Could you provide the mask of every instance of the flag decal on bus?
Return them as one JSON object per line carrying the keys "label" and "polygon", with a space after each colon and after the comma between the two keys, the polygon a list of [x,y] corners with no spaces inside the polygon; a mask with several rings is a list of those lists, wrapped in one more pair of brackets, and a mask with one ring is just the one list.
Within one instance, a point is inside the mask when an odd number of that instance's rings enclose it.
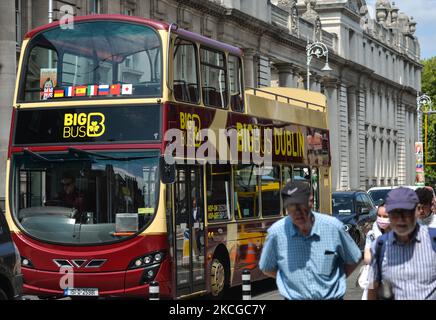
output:
{"label": "flag decal on bus", "polygon": [[110,86],[110,94],[113,95],[120,95],[121,91],[121,85],[119,84],[115,84]]}
{"label": "flag decal on bus", "polygon": [[54,93],[54,97],[56,98],[60,98],[64,97],[64,90],[55,90]]}
{"label": "flag decal on bus", "polygon": [[98,87],[97,85],[89,85],[88,88],[88,96],[95,96],[97,95]]}
{"label": "flag decal on bus", "polygon": [[132,95],[133,88],[132,84],[123,84],[122,87],[122,94],[125,95]]}
{"label": "flag decal on bus", "polygon": [[87,88],[86,86],[78,86],[75,88],[75,92],[76,96],[86,96]]}
{"label": "flag decal on bus", "polygon": [[65,92],[65,96],[68,97],[73,97],[74,95],[74,87],[70,86],[68,87],[66,87]]}
{"label": "flag decal on bus", "polygon": [[104,95],[108,95],[109,93],[109,85],[99,85],[98,90],[98,92],[100,96]]}

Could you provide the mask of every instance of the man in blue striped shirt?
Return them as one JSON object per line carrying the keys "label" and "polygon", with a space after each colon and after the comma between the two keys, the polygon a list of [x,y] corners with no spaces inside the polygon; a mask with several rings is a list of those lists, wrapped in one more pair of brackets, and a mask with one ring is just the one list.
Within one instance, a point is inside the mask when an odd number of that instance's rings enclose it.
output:
{"label": "man in blue striped shirt", "polygon": [[377,241],[372,248],[372,258],[368,278],[369,283],[368,300],[392,298],[398,300],[436,300],[436,253],[432,246],[432,241],[428,227],[418,225],[414,211],[419,201],[418,195],[412,189],[400,187],[389,192],[387,196],[385,206],[389,215],[391,230]]}
{"label": "man in blue striped shirt", "polygon": [[301,181],[295,181],[287,184],[282,191],[283,200],[288,216],[276,222],[269,228],[267,238],[263,248],[259,265],[261,270],[268,276],[276,278],[276,282],[281,295],[290,300],[315,299],[343,299],[346,289],[346,276],[352,273],[361,258],[361,252],[348,233],[344,230],[343,225],[340,221],[328,215],[312,212],[310,204],[311,200],[311,195],[309,183]]}

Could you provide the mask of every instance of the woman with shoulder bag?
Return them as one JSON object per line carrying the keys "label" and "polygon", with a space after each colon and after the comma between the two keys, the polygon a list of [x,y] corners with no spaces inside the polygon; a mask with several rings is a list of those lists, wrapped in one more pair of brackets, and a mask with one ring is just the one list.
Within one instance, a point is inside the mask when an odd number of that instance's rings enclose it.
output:
{"label": "woman with shoulder bag", "polygon": [[362,296],[362,300],[367,300],[368,288],[368,272],[371,261],[371,248],[374,244],[379,236],[389,231],[390,227],[390,223],[388,214],[385,209],[384,202],[378,206],[377,213],[377,219],[374,223],[372,229],[367,233],[365,246],[364,249],[364,261],[365,265],[361,269],[358,278],[358,284],[364,291]]}

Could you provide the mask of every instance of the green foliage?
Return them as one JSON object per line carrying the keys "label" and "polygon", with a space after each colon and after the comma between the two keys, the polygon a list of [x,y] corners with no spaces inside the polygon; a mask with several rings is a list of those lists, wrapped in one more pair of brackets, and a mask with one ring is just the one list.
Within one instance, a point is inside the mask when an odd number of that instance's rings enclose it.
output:
{"label": "green foliage", "polygon": [[[424,66],[422,74],[422,92],[428,95],[432,100],[433,104],[432,109],[436,111],[436,57],[433,57],[422,61]],[[436,120],[436,114],[432,115],[429,115],[427,124],[428,128],[427,137],[428,146],[426,146],[427,156],[431,162],[436,162],[436,134],[435,130]],[[427,184],[436,185],[436,166],[427,165],[425,168],[425,179]],[[423,136],[425,133],[423,131]],[[423,128],[424,131],[424,125]]]}

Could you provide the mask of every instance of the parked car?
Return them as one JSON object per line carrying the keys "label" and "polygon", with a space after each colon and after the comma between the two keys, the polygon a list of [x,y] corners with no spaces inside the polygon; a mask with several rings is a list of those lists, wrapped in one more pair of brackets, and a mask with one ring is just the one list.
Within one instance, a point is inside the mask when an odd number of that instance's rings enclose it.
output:
{"label": "parked car", "polygon": [[371,198],[366,191],[360,190],[353,190],[351,191],[337,191],[332,193],[332,200],[333,216],[343,222],[345,228],[362,251],[364,249],[366,234],[371,228],[377,217],[377,210]]}
{"label": "parked car", "polygon": [[11,235],[4,215],[0,208],[0,300],[18,299],[21,297],[23,278],[21,271],[21,259],[17,248],[13,242],[11,236]]}
{"label": "parked car", "polygon": [[[388,193],[393,189],[400,187],[398,186],[387,186],[383,187],[373,187],[368,190],[368,193],[371,197],[375,205],[377,206],[381,203],[385,201],[386,198]],[[421,188],[421,186],[412,186],[406,185],[405,187],[415,190],[419,188]],[[436,197],[433,188],[429,186],[425,187],[428,188],[432,191],[434,197]]]}
{"label": "parked car", "polygon": [[375,205],[377,206],[384,202],[386,198],[388,193],[393,189],[397,187],[389,186],[387,187],[373,187],[368,190],[368,193],[372,199]]}

